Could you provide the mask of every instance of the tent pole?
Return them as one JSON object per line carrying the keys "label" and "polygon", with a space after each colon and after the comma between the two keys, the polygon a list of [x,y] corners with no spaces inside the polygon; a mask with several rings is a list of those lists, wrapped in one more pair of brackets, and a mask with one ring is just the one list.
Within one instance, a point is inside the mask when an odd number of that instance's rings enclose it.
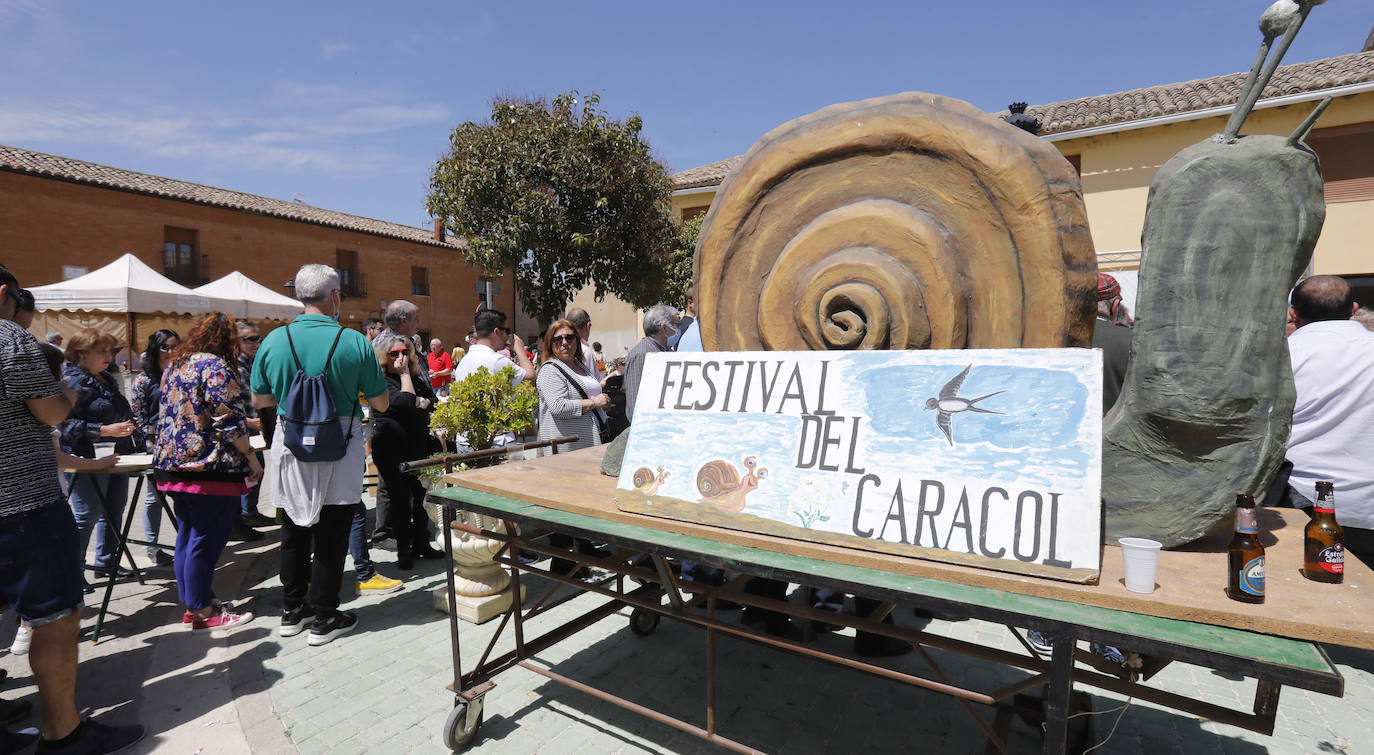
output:
{"label": "tent pole", "polygon": [[131,312],[126,312],[126,336],[128,352],[128,360],[126,364],[126,369],[130,369],[133,363],[134,365],[136,336],[135,331],[135,313]]}

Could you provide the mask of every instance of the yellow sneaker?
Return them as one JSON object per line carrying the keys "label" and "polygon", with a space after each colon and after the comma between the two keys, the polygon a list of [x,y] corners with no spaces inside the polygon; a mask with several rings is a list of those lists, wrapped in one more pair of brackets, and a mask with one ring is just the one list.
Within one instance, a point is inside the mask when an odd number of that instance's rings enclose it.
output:
{"label": "yellow sneaker", "polygon": [[372,577],[365,581],[360,581],[356,583],[360,595],[375,595],[392,593],[401,589],[403,585],[402,581],[388,578],[379,573],[375,573]]}

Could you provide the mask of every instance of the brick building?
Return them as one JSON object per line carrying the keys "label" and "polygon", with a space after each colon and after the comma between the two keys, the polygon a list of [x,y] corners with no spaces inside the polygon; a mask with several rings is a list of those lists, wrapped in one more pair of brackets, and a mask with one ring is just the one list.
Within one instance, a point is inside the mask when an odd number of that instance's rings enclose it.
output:
{"label": "brick building", "polygon": [[476,284],[487,279],[500,286],[493,305],[511,315],[517,311],[510,273],[490,279],[464,261],[460,244],[434,230],[419,228],[12,147],[0,145],[0,258],[27,287],[53,283],[99,268],[127,251],[170,278],[192,288],[236,270],[271,289],[290,295],[288,283],[301,265],[314,262],[335,266],[341,273],[344,297],[341,321],[355,328],[393,299],[406,299],[420,306],[422,330],[442,338],[449,347],[466,332],[480,299]]}

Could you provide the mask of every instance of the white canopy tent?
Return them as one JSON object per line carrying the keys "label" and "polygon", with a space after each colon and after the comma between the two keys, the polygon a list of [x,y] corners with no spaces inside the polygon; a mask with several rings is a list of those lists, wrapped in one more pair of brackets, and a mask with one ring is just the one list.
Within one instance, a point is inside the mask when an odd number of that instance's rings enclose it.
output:
{"label": "white canopy tent", "polygon": [[230,306],[223,310],[238,317],[250,319],[290,320],[303,312],[303,306],[299,301],[275,292],[249,278],[237,270],[217,280],[194,289],[195,293],[209,297],[230,300]]}
{"label": "white canopy tent", "polygon": [[[125,359],[132,360],[139,350],[136,322],[138,314],[165,313],[160,317],[152,318],[157,326],[166,327],[166,316],[191,315],[220,310],[228,310],[240,304],[233,300],[198,293],[165,277],[131,254],[126,253],[111,263],[85,275],[57,283],[29,288],[35,299],[35,308],[44,322],[35,322],[35,326],[63,332],[82,327],[93,327],[110,332],[129,346]],[[76,313],[62,316],[63,312]]]}
{"label": "white canopy tent", "polygon": [[36,310],[94,311],[128,313],[148,313],[159,312],[196,314],[231,307],[235,302],[198,293],[165,277],[131,254],[126,253],[112,263],[79,277],[53,284],[29,288],[35,298]]}

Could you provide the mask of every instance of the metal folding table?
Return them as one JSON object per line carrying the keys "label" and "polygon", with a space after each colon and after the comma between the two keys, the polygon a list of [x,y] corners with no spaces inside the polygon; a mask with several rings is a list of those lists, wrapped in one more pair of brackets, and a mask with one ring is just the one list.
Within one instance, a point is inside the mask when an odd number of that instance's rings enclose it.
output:
{"label": "metal folding table", "polygon": [[[714,653],[717,636],[725,634],[956,697],[988,738],[990,750],[1004,750],[1003,739],[1012,714],[1039,715],[1045,725],[1044,752],[1067,752],[1071,694],[1075,684],[1108,690],[1194,715],[1267,734],[1273,731],[1280,691],[1284,685],[1341,697],[1345,682],[1314,639],[1374,649],[1374,632],[1357,624],[1336,626],[1331,637],[1321,634],[1325,616],[1269,617],[1254,622],[1218,620],[1229,608],[1190,621],[1157,614],[1182,610],[1154,596],[1132,597],[1110,582],[1117,575],[1104,571],[1103,584],[1067,586],[1032,577],[975,575],[976,570],[884,556],[878,561],[843,554],[845,550],[614,511],[614,480],[596,475],[601,451],[593,449],[447,476],[454,487],[432,491],[428,500],[443,506],[445,546],[451,546],[452,529],[479,534],[505,543],[496,560],[510,569],[513,594],[520,595],[522,575],[537,574],[555,584],[545,594],[513,602],[474,669],[461,668],[457,619],[451,618],[455,705],[444,730],[445,741],[456,751],[470,743],[482,721],[482,699],[500,673],[516,665],[735,751],[754,752],[747,744],[721,735],[716,729]],[[705,727],[687,722],[595,688],[531,661],[534,655],[626,607],[633,608],[629,627],[637,634],[651,633],[664,615],[706,630]],[[805,641],[774,636],[719,618],[717,603],[724,600],[897,638],[912,643],[929,672],[919,675],[886,667],[879,662],[816,649]],[[1048,660],[1025,643],[1023,654],[881,622],[898,603],[1044,632],[1055,640]],[[1170,692],[1145,682],[1175,660],[1258,680],[1251,709],[1240,710]],[[742,592],[741,583],[752,575],[864,595],[880,602],[869,616],[841,615]],[[1024,670],[1025,677],[995,689],[977,689],[950,678],[926,649],[936,648]],[[586,594],[607,599],[539,637],[526,636],[525,621]],[[671,567],[677,558],[703,562],[740,575],[717,587],[692,583],[689,597]],[[1076,647],[1081,639],[1130,650],[1141,662],[1133,669],[1113,665]],[[607,544],[614,552],[606,557],[549,545],[548,533],[559,533]],[[1374,573],[1355,563],[1336,604],[1374,589]],[[521,550],[566,559],[578,565],[559,574],[514,557]],[[504,527],[474,527],[454,520],[460,509],[502,522]],[[1044,686],[1043,708],[1027,712],[1024,692]],[[991,723],[974,711],[972,702],[995,707],[999,713]],[[1280,627],[1290,637],[1250,630],[1256,627]],[[498,652],[496,645],[508,631],[514,647]],[[594,577],[579,578],[580,566],[595,567]],[[577,588],[571,595],[557,595],[563,585]],[[1281,530],[1293,527],[1280,514]],[[1161,581],[1177,573],[1163,568]],[[1312,627],[1306,635],[1292,627]]]}

